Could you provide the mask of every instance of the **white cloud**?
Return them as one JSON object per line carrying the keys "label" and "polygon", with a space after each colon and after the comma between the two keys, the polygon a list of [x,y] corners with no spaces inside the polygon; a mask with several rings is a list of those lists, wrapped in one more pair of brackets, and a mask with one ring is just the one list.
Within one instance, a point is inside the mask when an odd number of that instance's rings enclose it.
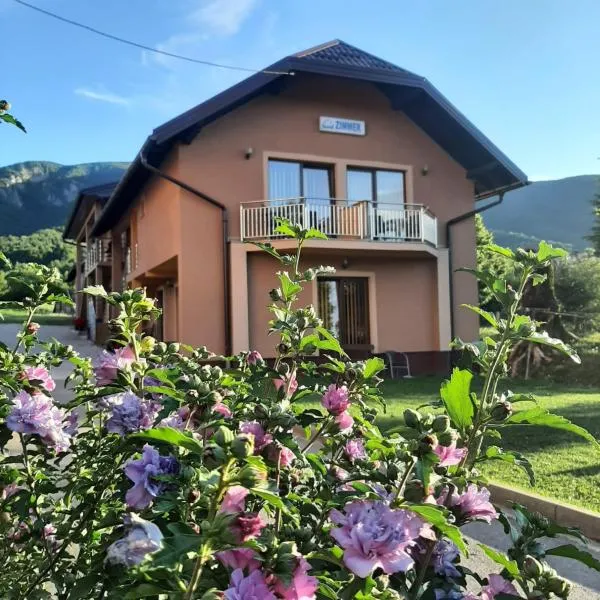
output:
{"label": "white cloud", "polygon": [[78,88],[73,91],[76,94],[92,100],[125,106],[131,105],[131,99],[109,92],[103,90],[99,91],[86,88]]}
{"label": "white cloud", "polygon": [[243,24],[258,4],[258,0],[210,0],[202,6],[190,14],[190,20],[199,24],[205,27],[212,33],[225,36],[234,35],[239,31]]}

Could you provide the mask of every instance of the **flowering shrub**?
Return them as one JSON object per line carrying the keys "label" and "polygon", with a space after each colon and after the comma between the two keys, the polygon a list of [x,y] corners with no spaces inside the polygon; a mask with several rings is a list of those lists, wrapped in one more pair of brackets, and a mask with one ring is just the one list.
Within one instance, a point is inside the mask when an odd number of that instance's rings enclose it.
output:
{"label": "flowering shrub", "polygon": [[[478,465],[489,460],[503,460],[534,475],[525,457],[497,446],[503,428],[516,424],[540,424],[572,431],[595,443],[586,431],[539,408],[513,411],[514,404],[532,400],[502,390],[510,348],[520,340],[549,345],[577,359],[566,345],[537,332],[538,324],[517,312],[524,288],[541,282],[538,272],[563,253],[542,243],[537,253],[491,248],[508,258],[520,283],[517,290],[485,273],[474,273],[506,309],[501,319],[472,306],[498,333],[479,344],[456,342],[470,368],[455,369],[428,411],[405,411],[405,427],[382,435],[375,423],[378,412],[384,405],[379,389],[382,360],[352,362],[311,307],[296,306],[302,287],[329,268],[300,269],[300,254],[305,241],[323,234],[281,222],[279,232],[298,239],[297,253],[285,256],[266,244],[262,247],[281,264],[278,288],[271,291],[271,328],[277,359],[268,363],[255,350],[224,359],[205,350],[160,342],[141,332],[160,312],[140,289],[108,293],[98,286],[85,291],[103,298],[119,314],[111,323],[116,351],[103,353],[94,364],[57,341],[40,343],[32,320],[41,304],[56,301],[51,270],[41,267],[29,275],[30,296],[20,304],[29,314],[13,348],[0,346],[0,552],[4,567],[0,583],[0,597],[14,600],[59,599],[299,600],[332,599],[567,598],[570,585],[544,562],[544,555],[570,556],[600,569],[590,555],[567,543],[547,550],[537,540],[562,534],[578,535],[516,505],[516,519],[506,517],[492,504]],[[499,518],[513,534],[508,555],[483,546],[485,553],[498,565],[495,573],[474,573],[460,563],[470,549],[459,528],[475,519],[489,523]],[[74,367],[66,382],[70,399],[60,406],[51,397],[56,388],[51,372],[66,360]],[[474,370],[482,377],[482,392],[470,389]]]}

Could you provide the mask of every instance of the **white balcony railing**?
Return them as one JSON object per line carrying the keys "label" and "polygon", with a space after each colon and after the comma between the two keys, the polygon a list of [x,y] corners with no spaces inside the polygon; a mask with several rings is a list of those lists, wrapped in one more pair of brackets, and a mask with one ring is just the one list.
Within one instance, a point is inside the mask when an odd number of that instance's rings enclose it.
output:
{"label": "white balcony railing", "polygon": [[85,255],[84,269],[86,274],[97,267],[99,265],[110,264],[111,260],[111,251],[110,242],[105,239],[97,239],[88,244],[85,250],[84,257]]}
{"label": "white balcony railing", "polygon": [[318,229],[329,237],[347,239],[413,242],[425,242],[437,247],[437,219],[425,206],[412,204],[402,205],[375,203],[369,201],[351,202],[335,199],[317,199],[296,198],[290,199],[241,203],[240,211],[242,240],[276,239],[286,237],[276,231],[278,217],[285,219],[304,228],[313,227]]}

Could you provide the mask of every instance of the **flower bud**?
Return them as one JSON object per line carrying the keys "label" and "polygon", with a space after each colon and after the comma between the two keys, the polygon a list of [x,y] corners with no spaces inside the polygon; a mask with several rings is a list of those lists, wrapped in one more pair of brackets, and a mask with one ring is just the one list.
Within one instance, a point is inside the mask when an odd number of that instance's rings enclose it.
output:
{"label": "flower bud", "polygon": [[190,490],[187,497],[187,501],[189,504],[193,504],[199,499],[201,495],[199,491],[194,489]]}
{"label": "flower bud", "polygon": [[253,455],[254,453],[254,435],[242,433],[237,435],[234,439],[231,445],[231,451],[234,456],[239,459],[243,459]]}
{"label": "flower bud", "polygon": [[435,417],[434,422],[433,420],[432,428],[435,433],[442,433],[448,431],[450,427],[450,420],[448,416],[443,414]]}
{"label": "flower bud", "polygon": [[512,413],[512,406],[510,402],[504,400],[499,402],[492,408],[491,412],[491,416],[495,422],[501,422],[506,420]]}
{"label": "flower bud", "polygon": [[454,430],[450,429],[448,430],[437,434],[439,445],[446,447],[450,446],[458,440],[458,433]]}
{"label": "flower bud", "polygon": [[419,442],[418,451],[419,454],[426,454],[430,452],[438,446],[438,442],[437,437],[433,434],[427,434],[422,436]]}
{"label": "flower bud", "polygon": [[406,426],[412,428],[418,428],[421,422],[422,417],[418,412],[412,409],[406,409],[403,414]]}
{"label": "flower bud", "polygon": [[290,346],[288,344],[281,342],[277,347],[278,352],[282,355],[286,355],[290,350]]}
{"label": "flower bud", "polygon": [[422,482],[418,480],[413,480],[408,482],[405,488],[404,493],[404,499],[408,502],[415,503],[419,503],[423,501],[424,497],[424,488]]}
{"label": "flower bud", "polygon": [[571,583],[564,578],[557,576],[550,579],[548,583],[547,589],[552,592],[556,595],[561,598],[567,598],[571,588]]}
{"label": "flower bud", "polygon": [[213,390],[208,393],[208,400],[214,404],[218,404],[222,403],[223,399],[223,396],[217,391]]}
{"label": "flower bud", "polygon": [[9,102],[5,100],[0,100],[0,114],[2,114],[5,112],[10,110],[11,108],[11,106]]}
{"label": "flower bud", "polygon": [[531,578],[536,579],[542,575],[543,571],[543,565],[536,559],[532,556],[529,555],[525,557],[523,565],[523,572],[526,576]]}
{"label": "flower bud", "polygon": [[161,341],[162,342],[158,342],[155,349],[157,353],[162,354],[164,354],[167,350],[167,345],[166,343]]}
{"label": "flower bud", "polygon": [[168,344],[167,349],[169,353],[178,353],[180,349],[180,344],[176,342],[172,342]]}
{"label": "flower bud", "polygon": [[277,368],[277,372],[282,375],[286,375],[290,372],[290,368],[289,364],[285,362],[281,362]]}
{"label": "flower bud", "polygon": [[146,336],[142,339],[140,347],[143,352],[148,352],[148,353],[153,351],[156,345],[156,340],[154,337],[150,336]]}
{"label": "flower bud", "polygon": [[266,471],[248,463],[239,471],[238,478],[241,485],[247,488],[263,487],[267,480],[267,475]]}
{"label": "flower bud", "polygon": [[208,444],[204,450],[203,459],[204,464],[207,468],[212,469],[217,468],[225,463],[226,458],[225,451],[219,446],[215,444]]}
{"label": "flower bud", "polygon": [[275,302],[283,300],[282,299],[282,295],[279,289],[275,288],[276,289],[272,289],[269,293],[271,300]]}
{"label": "flower bud", "polygon": [[213,439],[219,446],[224,447],[228,446],[232,443],[234,439],[234,435],[232,431],[228,427],[224,426],[220,426],[214,435]]}
{"label": "flower bud", "polygon": [[399,473],[398,467],[394,464],[389,464],[387,468],[387,478],[392,482],[397,481]]}
{"label": "flower bud", "polygon": [[36,333],[40,328],[39,324],[35,322],[30,322],[27,326],[26,330],[28,334],[32,335]]}

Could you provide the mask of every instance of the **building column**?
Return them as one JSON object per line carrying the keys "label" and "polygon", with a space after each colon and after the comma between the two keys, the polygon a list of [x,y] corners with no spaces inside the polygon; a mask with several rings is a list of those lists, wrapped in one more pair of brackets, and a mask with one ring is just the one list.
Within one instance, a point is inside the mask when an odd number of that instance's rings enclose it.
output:
{"label": "building column", "polygon": [[236,354],[243,351],[249,350],[249,327],[248,284],[248,269],[247,252],[245,244],[241,243],[230,242],[230,271],[231,279],[230,283],[231,303],[231,323],[232,345],[232,353]]}
{"label": "building column", "polygon": [[439,249],[437,259],[437,284],[438,306],[439,351],[449,351],[449,347],[451,340],[451,319],[450,292],[449,269],[449,254],[448,249]]}
{"label": "building column", "polygon": [[76,317],[80,317],[82,314],[82,310],[83,296],[80,292],[82,288],[82,270],[81,266],[83,254],[82,251],[82,243],[78,239],[76,247],[76,264],[75,285]]}

